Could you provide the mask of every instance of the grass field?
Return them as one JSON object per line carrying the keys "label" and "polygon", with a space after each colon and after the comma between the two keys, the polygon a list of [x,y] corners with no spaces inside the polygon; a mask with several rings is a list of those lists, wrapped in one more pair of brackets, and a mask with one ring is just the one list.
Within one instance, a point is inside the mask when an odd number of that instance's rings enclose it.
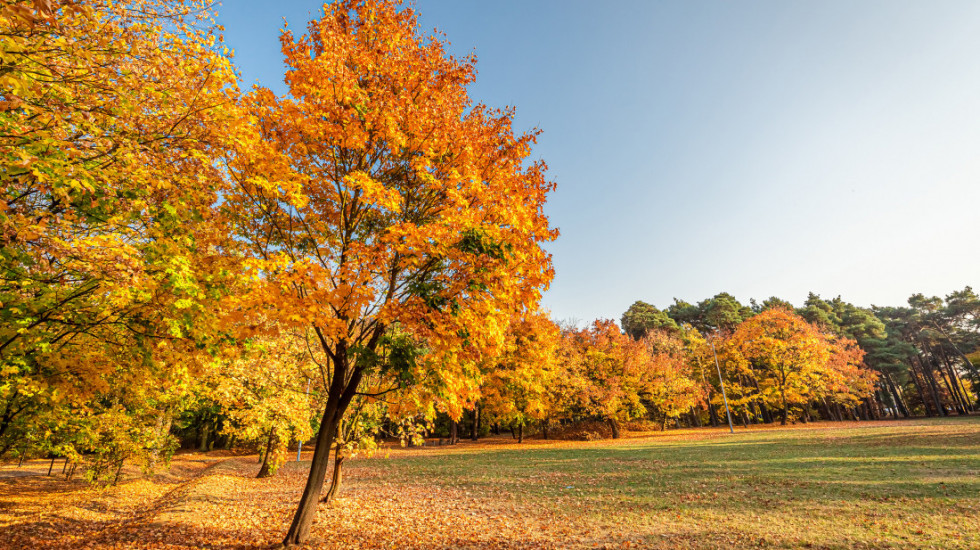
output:
{"label": "grass field", "polygon": [[[631,435],[627,439],[590,442],[549,442],[532,439],[519,446],[507,436],[449,447],[392,450],[387,457],[351,460],[341,501],[320,511],[313,532],[316,548],[980,548],[980,417],[892,422],[831,424],[749,430],[730,435],[724,430],[695,430]],[[308,461],[288,463],[275,480],[255,480],[255,459],[189,455],[176,461],[198,460],[197,470],[185,464],[186,479],[176,474],[145,480],[131,480],[112,490],[97,491],[47,478],[21,478],[0,480],[0,545],[17,549],[31,542],[36,547],[265,548],[281,539],[302,486]]]}

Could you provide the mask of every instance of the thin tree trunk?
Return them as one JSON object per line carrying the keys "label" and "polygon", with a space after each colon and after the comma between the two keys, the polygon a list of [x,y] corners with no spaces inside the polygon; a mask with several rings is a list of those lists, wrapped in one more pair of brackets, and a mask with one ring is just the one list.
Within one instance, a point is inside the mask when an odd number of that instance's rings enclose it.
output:
{"label": "thin tree trunk", "polygon": [[261,478],[270,477],[273,473],[271,464],[274,451],[274,447],[276,444],[276,434],[275,427],[270,429],[261,467],[256,477]]}
{"label": "thin tree trunk", "polygon": [[897,408],[898,412],[902,414],[904,418],[908,418],[910,416],[910,412],[902,397],[899,393],[893,379],[891,378],[890,374],[885,374],[884,377],[887,385],[892,395],[893,401]]}
{"label": "thin tree trunk", "polygon": [[523,443],[524,433],[524,426],[522,422],[518,427],[518,443]]}
{"label": "thin tree trunk", "polygon": [[119,462],[112,484],[113,486],[117,485],[118,482],[120,478],[124,463],[125,459],[121,459]]}
{"label": "thin tree trunk", "polygon": [[480,407],[478,402],[475,406],[473,413],[474,416],[472,429],[471,434],[471,439],[474,441],[478,441],[479,434],[480,428],[481,412]]}
{"label": "thin tree trunk", "polygon": [[612,433],[612,439],[619,439],[621,434],[620,433],[620,427],[618,421],[614,418],[609,418],[608,422],[610,426]]}
{"label": "thin tree trunk", "polygon": [[782,412],[781,425],[785,426],[787,424],[788,412],[788,408],[785,393],[784,384],[780,389],[782,405]]}
{"label": "thin tree trunk", "polygon": [[346,457],[342,453],[334,452],[334,466],[332,474],[330,487],[326,495],[323,499],[323,502],[328,503],[332,503],[339,493],[341,487],[343,475],[342,472],[342,466]]}
{"label": "thin tree trunk", "polygon": [[931,368],[925,360],[924,356],[920,355],[920,365],[931,388],[934,400],[941,416],[948,416],[945,406],[939,394],[938,384],[933,373]]}
{"label": "thin tree trunk", "polygon": [[973,404],[968,396],[968,392],[966,391],[964,386],[954,367],[953,363],[950,359],[943,346],[938,346],[942,360],[946,367],[946,371],[952,383],[958,399],[962,404],[966,412],[970,412],[974,410]]}
{"label": "thin tree trunk", "polygon": [[52,472],[56,457],[52,457],[51,460],[47,474],[47,476],[50,476]]}
{"label": "thin tree trunk", "polygon": [[[916,367],[916,360],[912,355],[908,356],[910,370],[912,375],[911,379],[916,389],[924,408],[925,416],[932,416],[929,403],[926,397],[926,393],[924,387],[926,383],[924,375],[921,375],[919,371]],[[940,413],[937,406],[936,408],[933,402],[935,414],[939,417]]]}
{"label": "thin tree trunk", "polygon": [[963,353],[946,332],[938,323],[934,322],[933,324],[946,339],[949,344],[964,361],[973,375],[975,384],[974,390],[979,401],[980,399],[980,372],[972,362],[967,355]]}
{"label": "thin tree trunk", "polygon": [[960,415],[966,415],[965,404],[961,400],[951,381],[940,360],[940,356],[937,352],[937,346],[933,346],[929,349],[931,362],[934,372],[939,372],[939,377],[949,393],[952,403],[953,409]]}

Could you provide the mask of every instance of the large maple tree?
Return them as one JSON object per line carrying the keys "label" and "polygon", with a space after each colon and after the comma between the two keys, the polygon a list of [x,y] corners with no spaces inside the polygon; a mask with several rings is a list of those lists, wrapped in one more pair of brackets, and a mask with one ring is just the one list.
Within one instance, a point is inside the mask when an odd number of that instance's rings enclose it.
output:
{"label": "large maple tree", "polygon": [[[440,38],[423,34],[413,11],[391,1],[345,1],[324,6],[324,16],[310,23],[307,33],[298,37],[287,31],[281,36],[289,95],[279,98],[267,89],[257,89],[247,98],[258,133],[255,139],[243,144],[227,166],[238,187],[224,202],[237,221],[237,233],[248,246],[252,305],[286,326],[311,327],[329,363],[325,404],[308,482],[284,544],[298,544],[307,539],[339,422],[369,373],[389,370],[402,379],[435,381],[445,402],[476,387],[479,359],[499,346],[513,313],[533,308],[552,276],[550,258],[540,245],[556,236],[541,208],[553,184],[544,178],[545,164],[528,160],[536,133],[516,134],[512,128],[512,110],[494,110],[470,101],[465,87],[474,80],[474,59],[449,57]],[[402,352],[383,354],[376,352],[395,329]]]}

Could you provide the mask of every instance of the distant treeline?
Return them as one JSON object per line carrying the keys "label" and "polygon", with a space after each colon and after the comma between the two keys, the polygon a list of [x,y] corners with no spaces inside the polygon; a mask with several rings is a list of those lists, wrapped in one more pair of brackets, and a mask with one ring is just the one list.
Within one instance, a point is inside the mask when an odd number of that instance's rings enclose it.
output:
{"label": "distant treeline", "polygon": [[745,305],[726,292],[694,304],[679,300],[663,309],[638,300],[622,315],[620,327],[611,321],[597,321],[587,328],[559,327],[544,318],[511,332],[513,356],[488,369],[479,401],[463,415],[461,426],[443,414],[433,433],[455,440],[462,431],[473,437],[509,425],[519,439],[528,426],[546,438],[553,429],[590,421],[605,422],[614,438],[619,436],[621,422],[646,419],[657,422],[661,428],[726,424],[729,410],[734,424],[856,420],[971,414],[977,410],[980,377],[974,364],[980,354],[980,300],[969,286],[942,298],[913,295],[907,307],[858,307],[838,297],[827,301],[812,292],[801,307],[775,297]]}

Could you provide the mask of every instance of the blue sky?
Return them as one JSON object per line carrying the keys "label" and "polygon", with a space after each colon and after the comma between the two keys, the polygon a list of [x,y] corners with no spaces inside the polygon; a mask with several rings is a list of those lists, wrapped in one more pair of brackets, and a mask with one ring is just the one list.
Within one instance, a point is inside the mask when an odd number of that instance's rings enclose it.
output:
{"label": "blue sky", "polygon": [[[864,305],[901,305],[914,292],[940,295],[978,283],[980,212],[980,2],[849,2],[713,1],[694,2],[537,0],[511,1],[419,0],[415,3],[424,29],[444,31],[454,54],[476,53],[478,76],[470,97],[492,106],[516,106],[518,129],[543,129],[535,155],[545,160],[558,187],[545,210],[563,235],[551,246],[557,275],[543,302],[557,319],[618,318],[634,300],[643,300],[664,308],[676,298],[694,302],[726,290],[744,302],[775,295],[799,305],[810,291]],[[244,79],[284,92],[278,36],[284,16],[295,32],[320,11],[321,1],[225,0],[218,13]]]}

